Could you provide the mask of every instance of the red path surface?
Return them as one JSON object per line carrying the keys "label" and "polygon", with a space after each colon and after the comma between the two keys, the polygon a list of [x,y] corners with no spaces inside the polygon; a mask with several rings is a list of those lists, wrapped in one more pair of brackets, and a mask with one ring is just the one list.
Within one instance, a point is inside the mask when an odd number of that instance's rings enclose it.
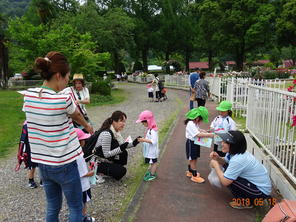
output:
{"label": "red path surface", "polygon": [[[179,222],[208,221],[213,222],[217,221],[234,222],[238,221],[242,222],[255,221],[256,209],[238,210],[230,208],[228,203],[232,198],[230,191],[226,188],[218,189],[211,186],[208,181],[207,177],[210,171],[209,166],[209,157],[210,149],[204,148],[201,149],[201,157],[198,161],[198,170],[207,181],[203,184],[196,184],[184,175],[187,168],[187,163],[185,155],[185,134],[184,115],[188,109],[187,103],[182,111],[174,129],[168,141],[158,169],[158,176],[157,180],[149,182],[147,189],[143,191],[141,200],[136,203],[139,207],[134,217],[134,221],[141,222],[168,222]],[[210,114],[210,122],[217,114],[215,109],[216,104],[212,102],[207,102],[206,106],[209,110]],[[202,128],[209,129],[209,124],[202,124]]]}

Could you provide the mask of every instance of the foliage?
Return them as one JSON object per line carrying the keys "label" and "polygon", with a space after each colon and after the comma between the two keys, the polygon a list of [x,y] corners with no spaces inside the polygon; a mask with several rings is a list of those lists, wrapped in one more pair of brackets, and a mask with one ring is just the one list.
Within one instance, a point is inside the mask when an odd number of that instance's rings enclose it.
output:
{"label": "foliage", "polygon": [[91,103],[88,105],[86,106],[91,106],[89,107],[96,106],[106,105],[117,104],[123,102],[127,97],[127,95],[125,91],[121,89],[112,89],[111,91],[111,95],[105,96],[98,94],[92,94],[90,95],[91,99]]}
{"label": "foliage", "polygon": [[112,95],[111,94],[111,89],[110,82],[108,81],[100,80],[96,80],[92,83],[91,92],[92,94],[97,93],[101,95],[108,96]]}
{"label": "foliage", "polygon": [[95,73],[99,70],[105,69],[105,65],[110,59],[110,53],[94,53],[95,49],[95,43],[92,41],[89,33],[83,34],[79,34],[70,24],[64,24],[60,26],[52,26],[50,30],[48,30],[48,25],[41,25],[35,26],[28,22],[24,17],[20,19],[10,20],[8,29],[11,41],[10,41],[9,46],[11,51],[10,66],[13,67],[15,72],[24,72],[32,69],[34,60],[39,56],[43,56],[50,51],[60,51],[65,54],[71,64],[72,72],[75,73],[83,73],[86,77],[87,81],[93,81],[95,78]]}
{"label": "foliage", "polygon": [[0,131],[0,157],[4,156],[11,152],[11,147],[16,147],[18,143],[21,131],[22,124],[24,120],[24,113],[21,111],[22,109],[23,98],[22,95],[14,91],[0,91],[0,116],[1,114],[0,123],[1,126]]}
{"label": "foliage", "polygon": [[15,16],[19,17],[23,15],[27,9],[30,1],[32,0],[1,0],[0,3],[0,12],[8,17],[15,17]]}

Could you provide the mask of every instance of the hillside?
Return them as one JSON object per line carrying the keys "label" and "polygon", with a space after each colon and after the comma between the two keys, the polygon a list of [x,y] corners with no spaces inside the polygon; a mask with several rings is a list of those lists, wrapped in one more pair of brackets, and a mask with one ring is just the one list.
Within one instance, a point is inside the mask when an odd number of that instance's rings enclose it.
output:
{"label": "hillside", "polygon": [[27,9],[29,4],[32,1],[30,0],[0,0],[0,13],[4,15],[4,17],[12,17],[17,16],[19,17],[23,15]]}

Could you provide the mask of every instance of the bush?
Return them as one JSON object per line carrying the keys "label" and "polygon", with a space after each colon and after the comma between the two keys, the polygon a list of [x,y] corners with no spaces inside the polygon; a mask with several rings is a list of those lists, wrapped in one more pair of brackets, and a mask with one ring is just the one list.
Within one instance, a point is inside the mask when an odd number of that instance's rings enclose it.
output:
{"label": "bush", "polygon": [[274,71],[267,71],[263,72],[263,78],[266,79],[273,79],[277,78],[277,73]]}
{"label": "bush", "polygon": [[101,95],[107,96],[111,95],[111,86],[109,81],[99,80],[97,80],[92,83],[91,93],[95,94],[97,93]]}

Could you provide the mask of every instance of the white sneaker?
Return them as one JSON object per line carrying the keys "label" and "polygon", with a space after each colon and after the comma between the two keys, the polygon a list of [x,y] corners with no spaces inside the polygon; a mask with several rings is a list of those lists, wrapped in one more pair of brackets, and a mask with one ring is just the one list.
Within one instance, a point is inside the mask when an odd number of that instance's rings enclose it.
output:
{"label": "white sneaker", "polygon": [[96,175],[96,182],[100,184],[105,182],[105,179],[100,175]]}

